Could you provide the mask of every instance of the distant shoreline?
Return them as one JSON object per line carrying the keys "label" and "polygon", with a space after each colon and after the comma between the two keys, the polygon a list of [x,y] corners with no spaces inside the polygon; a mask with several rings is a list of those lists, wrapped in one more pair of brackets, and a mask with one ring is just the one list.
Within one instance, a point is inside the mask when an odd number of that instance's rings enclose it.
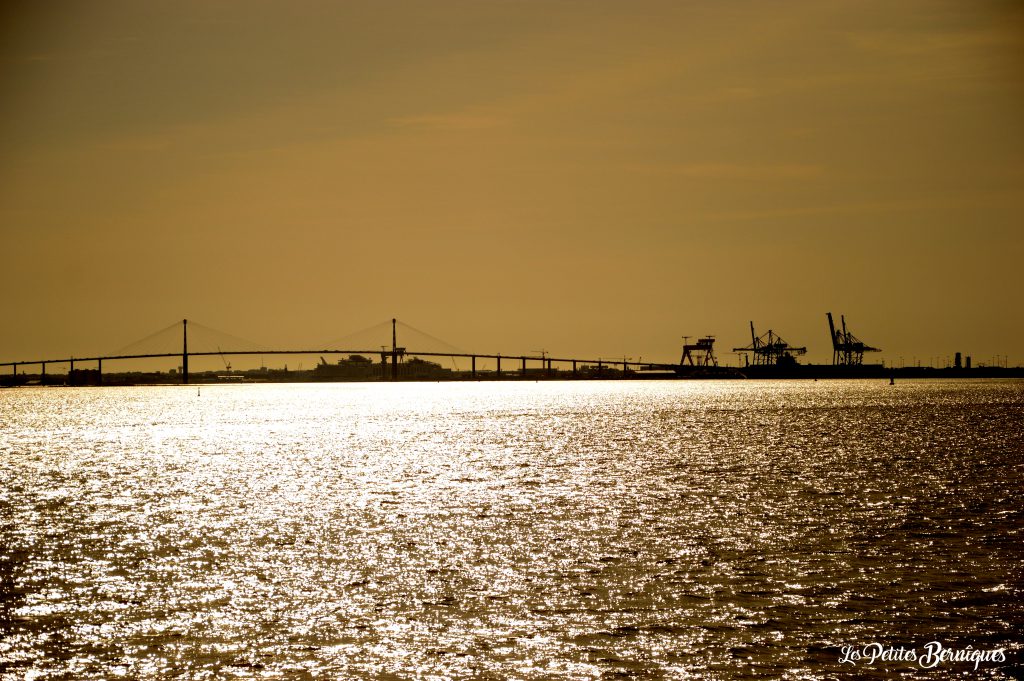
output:
{"label": "distant shoreline", "polygon": [[[500,374],[478,371],[475,376],[467,371],[453,371],[445,374],[426,376],[400,376],[397,382],[496,382],[620,380],[821,380],[868,379],[888,380],[927,379],[975,379],[1024,378],[1024,367],[995,367],[953,368],[909,367],[890,368],[879,365],[852,366],[800,365],[782,367],[760,365],[744,367],[683,367],[676,370],[628,371],[606,367],[599,372],[577,373],[559,370],[529,369],[525,372],[511,371]],[[99,374],[94,370],[77,370],[72,374],[21,374],[0,376],[0,387],[129,386],[151,385],[156,386],[182,385],[180,374],[160,372],[118,372]],[[266,383],[390,383],[395,381],[377,376],[317,376],[314,371],[260,369],[228,373],[222,372],[200,372],[190,374],[188,385],[220,385]]]}

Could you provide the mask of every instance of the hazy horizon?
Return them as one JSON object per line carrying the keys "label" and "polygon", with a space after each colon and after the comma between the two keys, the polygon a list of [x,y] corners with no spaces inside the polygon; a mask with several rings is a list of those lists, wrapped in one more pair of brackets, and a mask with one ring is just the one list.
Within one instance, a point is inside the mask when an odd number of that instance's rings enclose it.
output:
{"label": "hazy horizon", "polygon": [[607,2],[197,2],[8,3],[0,12],[0,230],[4,252],[0,362],[111,352],[185,317],[260,343],[290,347],[336,338],[394,317],[468,351],[678,360],[683,336],[716,335],[720,361],[734,365],[733,347],[749,344],[749,321],[809,350],[802,362],[825,363],[831,356],[825,313],[844,314],[853,333],[884,351],[865,361],[972,355],[976,363],[1007,355],[1012,366],[1024,360],[1019,276],[1024,144],[1024,7],[1010,2]]}

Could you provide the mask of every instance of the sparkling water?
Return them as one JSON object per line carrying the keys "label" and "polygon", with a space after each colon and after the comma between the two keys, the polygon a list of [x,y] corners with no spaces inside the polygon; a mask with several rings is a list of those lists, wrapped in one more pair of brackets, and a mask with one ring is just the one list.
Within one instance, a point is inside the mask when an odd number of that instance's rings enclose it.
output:
{"label": "sparkling water", "polygon": [[[26,388],[0,391],[0,668],[1,679],[214,678],[482,678],[486,679],[709,678],[883,678],[896,673],[928,679],[961,673],[990,678],[1020,678],[1024,621],[1021,481],[1024,463],[1024,381],[625,381],[244,385],[118,388]],[[919,662],[933,640],[948,650],[1003,651],[1005,660]],[[884,648],[914,650],[918,661],[860,655]]]}

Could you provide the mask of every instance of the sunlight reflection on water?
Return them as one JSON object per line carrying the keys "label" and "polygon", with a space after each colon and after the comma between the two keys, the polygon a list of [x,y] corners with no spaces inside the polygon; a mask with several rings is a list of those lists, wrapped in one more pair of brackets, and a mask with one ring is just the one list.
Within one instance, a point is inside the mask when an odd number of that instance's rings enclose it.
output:
{"label": "sunlight reflection on water", "polygon": [[[689,381],[204,386],[201,397],[190,387],[3,390],[0,441],[0,674],[5,678],[374,677],[596,678],[617,673],[651,678],[818,677],[853,671],[838,664],[841,645],[917,645],[938,639],[950,646],[1020,650],[1021,576],[1022,381],[956,382],[693,382]],[[857,675],[885,674],[881,662]],[[905,664],[899,670],[927,677],[928,672]],[[999,664],[982,668],[998,677]]]}

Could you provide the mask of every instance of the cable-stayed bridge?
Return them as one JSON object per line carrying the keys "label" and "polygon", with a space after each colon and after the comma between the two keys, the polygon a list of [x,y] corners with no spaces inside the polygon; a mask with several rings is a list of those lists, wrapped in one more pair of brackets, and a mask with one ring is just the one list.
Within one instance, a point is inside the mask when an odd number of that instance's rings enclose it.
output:
{"label": "cable-stayed bridge", "polygon": [[[38,366],[41,376],[45,377],[47,365],[70,365],[69,375],[75,371],[75,365],[95,370],[98,377],[102,377],[104,362],[166,358],[180,358],[180,379],[183,384],[189,384],[189,359],[197,357],[228,357],[254,355],[343,355],[380,356],[382,379],[401,380],[400,366],[408,358],[445,358],[470,360],[469,376],[477,377],[479,360],[494,360],[496,369],[491,376],[526,374],[529,362],[551,374],[555,365],[571,369],[574,376],[581,367],[596,367],[598,374],[605,368],[620,368],[624,374],[630,371],[674,369],[676,364],[644,362],[626,357],[612,358],[551,357],[545,350],[532,351],[528,354],[494,354],[465,351],[395,319],[388,320],[349,335],[307,348],[289,349],[266,347],[199,323],[185,319],[171,324],[111,353],[102,355],[0,362],[0,367],[10,367],[15,377],[21,369]],[[405,339],[409,335],[422,345],[420,350],[398,345],[399,329]]]}

